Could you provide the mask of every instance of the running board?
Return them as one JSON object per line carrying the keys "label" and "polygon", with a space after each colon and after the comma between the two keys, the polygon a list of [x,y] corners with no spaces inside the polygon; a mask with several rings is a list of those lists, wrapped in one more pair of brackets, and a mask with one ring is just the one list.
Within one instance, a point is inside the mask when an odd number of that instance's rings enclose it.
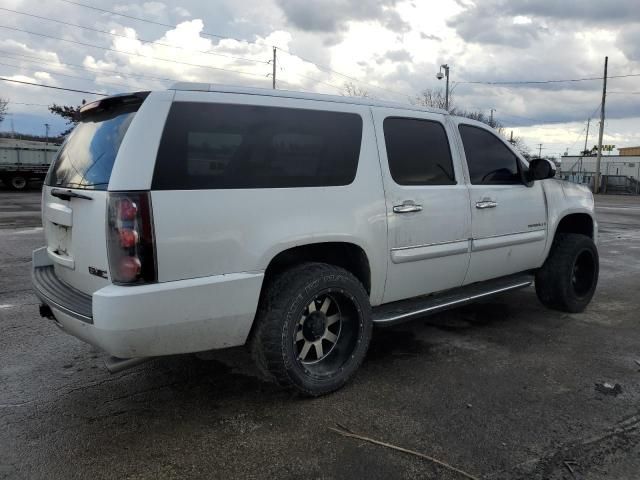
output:
{"label": "running board", "polygon": [[505,292],[527,287],[533,284],[534,278],[532,274],[520,274],[473,284],[461,287],[444,292],[399,301],[382,305],[373,309],[373,322],[378,326],[384,326],[393,325],[416,317],[429,315],[452,308],[464,305]]}

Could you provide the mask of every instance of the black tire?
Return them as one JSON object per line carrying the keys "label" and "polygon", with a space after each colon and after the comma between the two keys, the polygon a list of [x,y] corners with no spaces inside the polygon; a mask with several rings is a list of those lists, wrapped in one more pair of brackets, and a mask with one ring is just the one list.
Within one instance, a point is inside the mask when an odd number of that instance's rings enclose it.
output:
{"label": "black tire", "polygon": [[550,308],[572,313],[578,313],[583,311],[592,299],[597,285],[599,270],[599,258],[597,249],[592,239],[585,235],[577,234],[557,234],[548,257],[542,267],[537,272],[535,278],[535,286],[537,295],[542,304]]}
{"label": "black tire", "polygon": [[26,190],[28,186],[28,178],[22,175],[13,175],[8,178],[6,183],[8,187],[12,190],[19,191]]}
{"label": "black tire", "polygon": [[290,387],[307,396],[320,396],[337,390],[350,380],[364,359],[370,342],[372,330],[371,309],[368,296],[360,281],[353,275],[342,268],[322,263],[304,263],[284,272],[266,286],[262,296],[250,342],[252,355],[258,367],[266,377],[285,387]]}

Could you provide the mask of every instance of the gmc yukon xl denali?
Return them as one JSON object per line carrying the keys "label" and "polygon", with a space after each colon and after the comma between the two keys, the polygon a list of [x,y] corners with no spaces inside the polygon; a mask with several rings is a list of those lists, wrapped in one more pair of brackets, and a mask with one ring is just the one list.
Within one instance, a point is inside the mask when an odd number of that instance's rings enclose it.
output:
{"label": "gmc yukon xl denali", "polygon": [[46,178],[41,204],[47,246],[33,252],[33,284],[42,304],[40,311],[65,331],[111,354],[112,369],[151,357],[248,345],[259,369],[271,380],[307,395],[321,395],[340,388],[353,376],[366,354],[374,325],[385,326],[534,284],[543,305],[568,312],[581,312],[592,298],[598,278],[597,228],[592,194],[583,187],[555,180],[553,164],[541,158],[528,162],[489,126],[441,111],[364,99],[201,84],[178,84],[167,91],[143,92],[109,97],[83,107],[80,122],[63,145]]}

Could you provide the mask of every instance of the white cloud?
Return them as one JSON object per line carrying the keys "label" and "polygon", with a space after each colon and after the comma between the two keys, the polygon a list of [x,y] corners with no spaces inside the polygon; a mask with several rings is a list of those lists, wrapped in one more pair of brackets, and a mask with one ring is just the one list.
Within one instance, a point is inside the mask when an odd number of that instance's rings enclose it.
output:
{"label": "white cloud", "polygon": [[48,81],[52,80],[52,79],[51,75],[47,72],[38,71],[34,73],[34,76],[37,80],[42,81]]}
{"label": "white cloud", "polygon": [[520,15],[518,15],[513,18],[513,23],[517,25],[525,25],[533,23],[533,21],[531,17]]}
{"label": "white cloud", "polygon": [[174,7],[173,11],[179,16],[182,17],[187,17],[191,16],[190,12],[186,9],[182,7],[178,6],[179,7]]}
{"label": "white cloud", "polygon": [[[280,87],[336,94],[348,78],[328,71],[324,66],[361,80],[361,86],[377,97],[401,102],[425,88],[443,88],[434,76],[440,63],[450,64],[456,105],[461,108],[488,111],[492,107],[505,126],[516,128],[531,144],[546,142],[551,152],[569,147],[600,100],[600,81],[512,87],[482,86],[455,82],[472,80],[493,81],[591,77],[600,75],[603,57],[608,54],[610,74],[640,73],[640,55],[637,48],[638,29],[628,14],[638,0],[615,0],[615,8],[597,4],[580,9],[574,2],[511,0],[417,2],[405,0],[331,0],[332,10],[324,4],[299,0],[185,0],[176,7],[169,2],[153,1],[136,4],[104,0],[99,7],[167,24],[178,24],[173,29],[73,6],[35,0],[12,0],[15,8],[118,34],[123,38],[66,26],[62,34],[58,25],[29,17],[6,16],[9,25],[130,53],[101,50],[17,33],[0,38],[0,52],[31,57],[0,60],[19,67],[0,67],[1,74],[82,90],[114,92],[126,90],[163,89],[174,81],[202,81],[270,87],[271,45],[293,52],[295,56],[279,50],[277,75]],[[606,132],[620,144],[639,142],[633,132],[639,130],[640,95],[611,95],[608,101]],[[35,99],[42,103],[76,103],[89,95],[3,84],[2,94],[17,102]],[[637,90],[637,77],[610,80],[610,89],[621,91]],[[207,32],[248,40],[256,43],[206,36]],[[60,64],[79,64],[89,71]],[[320,68],[295,55],[317,62]],[[140,39],[157,41],[149,45]]]}
{"label": "white cloud", "polygon": [[135,16],[142,16],[147,19],[150,15],[156,18],[162,18],[165,14],[167,10],[167,7],[164,3],[156,1],[152,1],[150,2],[145,2],[141,4],[133,4],[121,5],[117,4],[113,6],[113,10],[119,13],[124,13]]}

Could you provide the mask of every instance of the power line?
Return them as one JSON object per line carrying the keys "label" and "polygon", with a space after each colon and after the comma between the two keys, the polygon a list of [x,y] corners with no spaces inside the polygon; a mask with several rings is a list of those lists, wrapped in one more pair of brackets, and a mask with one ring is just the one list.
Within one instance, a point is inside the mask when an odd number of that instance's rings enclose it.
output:
{"label": "power line", "polygon": [[[603,80],[604,77],[600,76],[601,77],[589,77],[573,79],[545,80],[519,81],[460,81],[457,83],[464,84],[498,85],[509,85],[532,84],[547,84],[558,83],[577,82],[588,81]],[[608,79],[617,78],[640,77],[640,73],[632,73],[634,74],[629,74],[613,76],[609,76]]]}
{"label": "power line", "polygon": [[[106,13],[147,23],[170,28],[176,28],[178,25],[164,23],[151,20],[130,15],[101,8],[70,0],[59,0],[61,1],[70,4]],[[244,43],[252,43],[259,44],[256,42],[251,42],[233,37],[220,35],[207,32],[201,32],[202,35],[222,39],[229,39]]]}
{"label": "power line", "polygon": [[[71,75],[55,72],[43,72],[48,74],[77,79],[90,81],[95,83],[99,83],[94,79],[86,77],[82,77]],[[127,88],[131,88],[127,85],[121,84],[113,82],[107,81],[101,82],[103,83],[110,84],[116,86]],[[0,61],[0,65],[12,67],[22,69],[23,67],[16,65],[9,64],[1,62]],[[36,67],[31,67],[32,70]]]}
{"label": "power line", "polygon": [[[377,86],[330,68],[330,67],[319,64],[309,59],[300,56],[286,49],[279,47],[274,47],[278,50],[311,64],[324,71],[336,74],[348,79],[368,86],[371,88],[384,91],[407,98],[409,95],[386,88]],[[89,5],[71,0],[59,0],[61,1],[70,4],[90,9],[104,13],[107,13],[125,18],[156,25],[175,29],[178,25],[154,21],[143,18],[125,14]],[[250,41],[223,35],[202,31],[201,35],[221,39],[228,39],[243,43],[252,44],[263,46],[270,46],[265,43],[261,43],[256,41]]]}
{"label": "power line", "polygon": [[0,56],[8,57],[19,61],[23,61],[40,64],[46,64],[54,66],[65,66],[82,70],[93,73],[109,73],[120,76],[145,78],[157,80],[176,82],[180,80],[168,77],[161,77],[141,74],[123,73],[119,71],[95,69],[76,64],[72,64],[63,62],[50,62],[39,57],[21,54],[17,54],[9,52],[0,49]]}
{"label": "power line", "polygon": [[11,105],[11,104],[18,105],[34,106],[47,107],[48,109],[49,105],[48,104],[44,104],[32,103],[19,102],[9,101],[8,104]]}
{"label": "power line", "polygon": [[[131,41],[131,38],[125,35],[111,32],[73,23],[28,13],[0,7],[0,10],[2,10],[14,13],[60,24],[74,27],[94,32],[127,39]],[[238,60],[263,64],[267,64],[269,62],[262,60],[258,60],[237,56],[229,55],[211,51],[204,51],[187,48],[177,45],[173,45],[161,42],[143,39],[139,37],[135,39],[142,43],[162,46],[190,51],[205,54],[218,56]]]}
{"label": "power line", "polygon": [[[602,80],[604,77],[586,77],[586,78],[551,80],[513,81],[461,81],[456,83],[463,84],[505,85],[547,84]],[[376,86],[372,84],[332,69],[300,56],[286,49],[279,47],[274,47],[282,52],[298,58],[317,67],[318,69],[337,74],[355,82],[361,83],[375,89],[381,90],[408,98],[409,95],[385,88]],[[177,25],[155,21],[105,9],[72,0],[59,0],[65,3],[75,5],[93,10],[160,26],[172,28],[177,28]],[[261,43],[203,31],[201,35],[222,39],[229,39],[243,43],[269,46],[264,43]],[[608,79],[617,78],[639,77],[640,73],[636,74],[632,74],[613,76],[609,76]]]}
{"label": "power line", "polygon": [[41,87],[59,90],[81,93],[96,95],[101,96],[110,96],[107,94],[89,91],[80,90],[61,87],[52,86],[38,83],[29,82],[11,79],[0,77],[0,80],[10,82],[28,85]]}
{"label": "power line", "polygon": [[[342,88],[330,83],[322,81],[323,80],[316,79],[300,73],[291,72],[289,71],[288,73],[293,75],[296,76],[310,80],[316,83],[322,84],[338,90],[338,91],[342,91]],[[282,72],[287,71],[286,66],[285,67],[280,59],[279,63],[281,66]],[[288,84],[291,85],[291,83]]]}
{"label": "power line", "polygon": [[[567,148],[567,150],[571,150],[575,147],[576,143],[582,139],[582,135],[586,132],[587,126],[583,126],[582,130],[578,135],[570,147]],[[600,109],[601,103],[599,103],[597,107],[592,111],[590,115],[588,115],[587,119],[592,119],[599,109]]]}
{"label": "power line", "polygon": [[362,84],[374,89],[380,90],[395,94],[407,98],[411,95],[392,90],[384,87],[380,87],[375,85],[345,74],[315,62],[290,51],[279,47],[275,47],[279,50],[291,56],[296,57],[305,62],[313,65],[321,70],[339,75],[345,78]]}
{"label": "power line", "polygon": [[143,58],[167,62],[189,66],[209,69],[263,78],[263,76],[259,74],[238,70],[191,63],[140,54],[135,52],[128,52],[111,48],[86,43],[52,36],[40,33],[3,25],[0,25],[0,28],[16,31],[29,34],[51,39],[104,50]]}

